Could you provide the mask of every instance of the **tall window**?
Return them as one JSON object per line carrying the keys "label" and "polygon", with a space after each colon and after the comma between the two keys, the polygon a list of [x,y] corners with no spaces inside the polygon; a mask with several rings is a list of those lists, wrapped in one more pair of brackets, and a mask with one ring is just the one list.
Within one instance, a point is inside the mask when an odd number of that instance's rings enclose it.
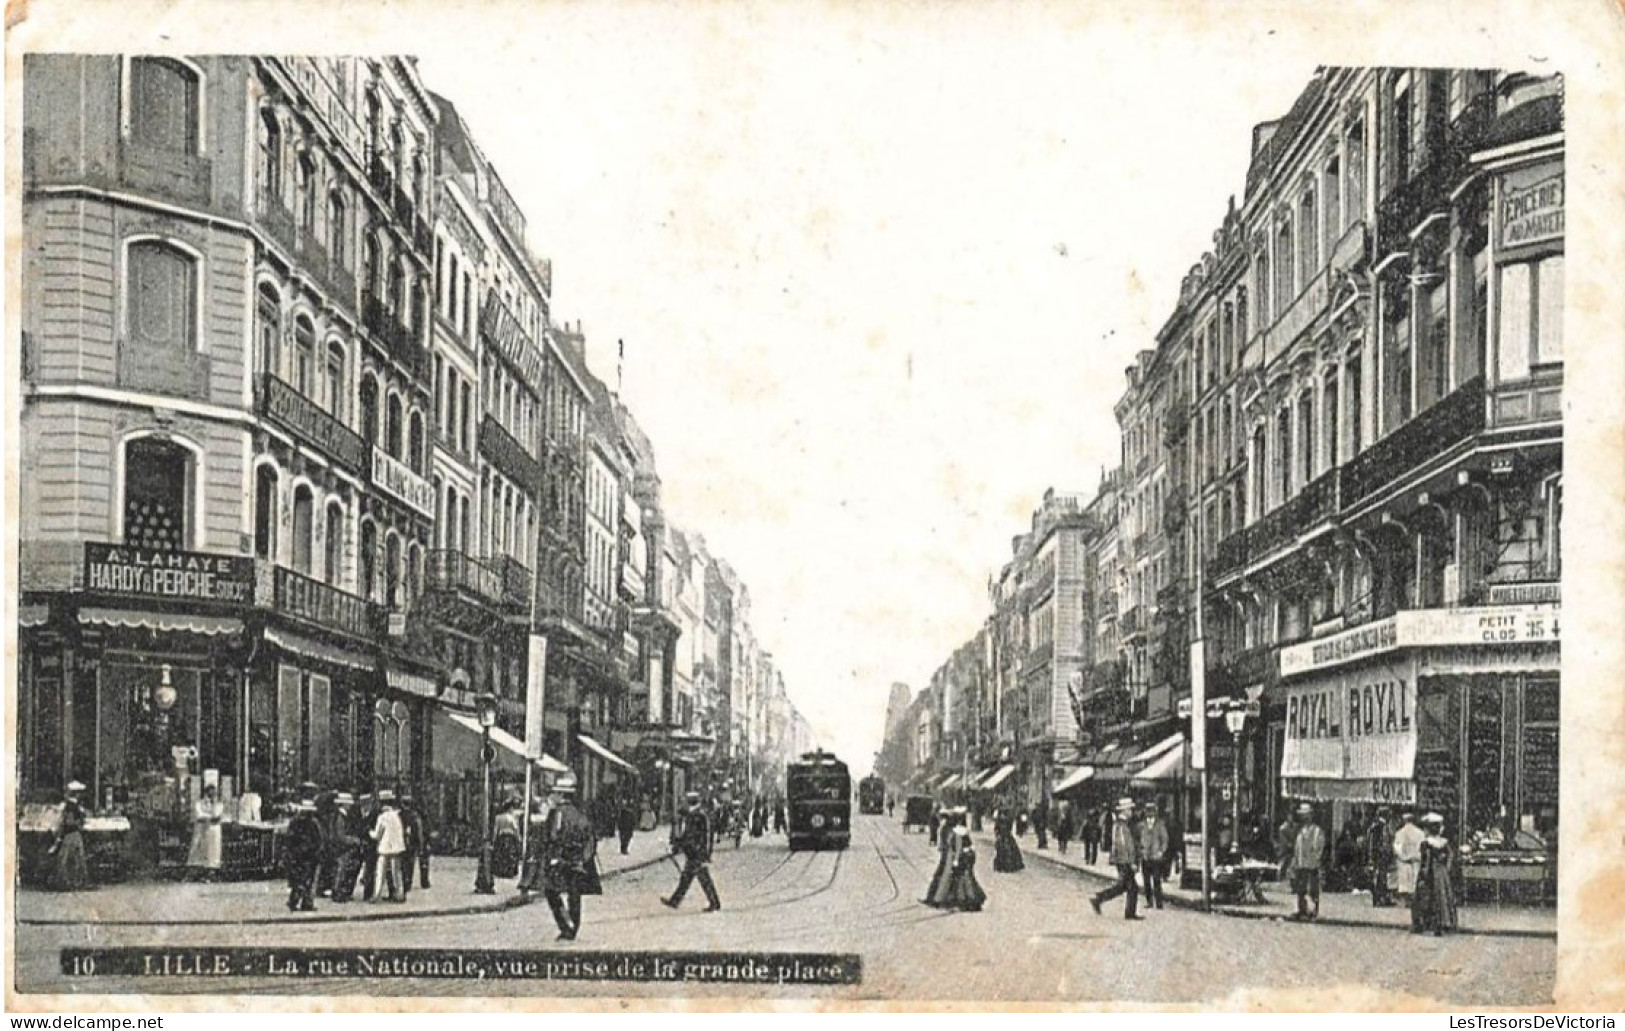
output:
{"label": "tall window", "polygon": [[1255,317],[1258,330],[1262,330],[1271,321],[1271,279],[1269,246],[1265,246],[1258,253],[1255,259],[1257,305]]}
{"label": "tall window", "polygon": [[1334,367],[1324,381],[1321,406],[1322,424],[1322,448],[1325,468],[1335,467],[1339,461],[1339,388],[1336,368]]}
{"label": "tall window", "polygon": [[296,319],[295,330],[295,348],[293,377],[293,385],[302,394],[313,399],[316,395],[315,356],[315,333],[313,324],[307,317],[301,316]]}
{"label": "tall window", "polygon": [[1409,179],[1414,158],[1413,135],[1415,127],[1413,95],[1409,73],[1403,73],[1395,84],[1393,98],[1391,147],[1393,164],[1393,185]]}
{"label": "tall window", "polygon": [[1426,295],[1426,310],[1418,344],[1418,409],[1423,411],[1449,392],[1448,377],[1449,339],[1448,284],[1441,275]]}
{"label": "tall window", "polygon": [[258,371],[275,373],[279,371],[281,330],[280,321],[280,300],[274,288],[267,284],[259,286],[256,319],[256,358]]}
{"label": "tall window", "polygon": [[1564,256],[1555,255],[1540,261],[1507,265],[1500,270],[1498,379],[1503,382],[1527,378],[1533,366],[1563,361],[1562,316]]}
{"label": "tall window", "polygon": [[1384,401],[1383,406],[1384,422],[1378,436],[1391,432],[1412,415],[1412,364],[1410,319],[1406,305],[1390,313],[1386,328],[1385,352],[1383,356]]}
{"label": "tall window", "polygon": [[377,568],[377,545],[375,524],[369,520],[361,522],[358,555],[358,574],[360,593],[369,600],[375,600],[378,585]]}
{"label": "tall window", "polygon": [[[1320,257],[1318,234],[1320,228],[1317,215],[1315,192],[1312,186],[1303,193],[1299,204],[1297,225],[1299,236],[1299,251],[1300,265],[1298,281],[1301,287],[1307,285],[1319,269]],[[1329,239],[1328,243],[1336,242]]]}
{"label": "tall window", "polygon": [[370,301],[376,299],[380,288],[380,261],[377,243],[370,233],[365,236],[363,243],[362,262],[363,292]]}
{"label": "tall window", "polygon": [[1364,443],[1362,435],[1362,408],[1363,404],[1362,381],[1362,360],[1360,354],[1355,354],[1345,362],[1347,387],[1347,421],[1349,441],[1347,455],[1350,460],[1360,453]]}
{"label": "tall window", "polygon": [[295,489],[293,497],[293,568],[302,574],[311,575],[314,544],[314,500],[311,488],[307,485],[302,484]]}
{"label": "tall window", "polygon": [[1290,408],[1282,408],[1277,415],[1275,431],[1276,443],[1275,463],[1271,471],[1276,491],[1275,504],[1283,503],[1291,495],[1291,482],[1293,470]]}
{"label": "tall window", "polygon": [[385,413],[385,450],[396,459],[403,459],[403,408],[399,394],[391,393],[386,402]]}
{"label": "tall window", "polygon": [[152,146],[193,155],[199,151],[200,82],[196,73],[178,61],[162,58],[135,58],[130,61],[131,78],[130,99],[131,107],[130,128],[132,137]]}
{"label": "tall window", "polygon": [[329,192],[327,217],[328,249],[331,260],[337,268],[347,268],[349,264],[347,241],[348,241],[347,210],[342,190],[336,187]]}
{"label": "tall window", "polygon": [[399,536],[392,532],[386,535],[384,564],[385,591],[384,604],[392,608],[400,608],[402,601],[402,569],[403,557]]}
{"label": "tall window", "polygon": [[182,250],[159,241],[142,240],[128,247],[128,331],[131,342],[141,349],[193,351],[196,345],[196,271],[194,259]]}
{"label": "tall window", "polygon": [[423,418],[419,412],[414,410],[409,418],[408,453],[407,459],[415,472],[423,473],[425,465],[425,442]]}
{"label": "tall window", "polygon": [[1295,296],[1293,282],[1295,263],[1295,243],[1290,208],[1277,225],[1275,237],[1275,302],[1271,317],[1272,321],[1290,305]]}
{"label": "tall window", "polygon": [[337,341],[330,341],[327,349],[325,377],[329,413],[341,422],[346,421],[345,399],[346,395],[346,357],[344,347]]}
{"label": "tall window", "polygon": [[261,111],[258,124],[259,168],[260,177],[259,188],[262,207],[271,203],[280,205],[282,193],[283,147],[283,136],[281,126],[274,112],[268,108]]}
{"label": "tall window", "polygon": [[277,505],[278,477],[276,470],[268,465],[261,465],[257,471],[255,479],[254,524],[254,553],[257,557],[268,560],[274,560],[276,555]]}
{"label": "tall window", "polygon": [[343,560],[344,511],[339,502],[331,501],[325,511],[324,573],[328,583],[336,585],[340,582]]}
{"label": "tall window", "polygon": [[124,541],[128,546],[168,551],[188,549],[190,523],[189,486],[192,474],[192,454],[180,445],[158,437],[141,437],[124,444]]}
{"label": "tall window", "polygon": [[363,375],[359,392],[360,431],[368,443],[375,445],[379,442],[379,434],[378,417],[379,413],[378,398],[378,388],[376,379],[370,375]]}
{"label": "tall window", "polygon": [[307,234],[313,233],[315,228],[317,204],[316,197],[316,172],[314,160],[309,154],[300,155],[296,168],[296,206],[301,230]]}
{"label": "tall window", "polygon": [[1355,120],[1347,130],[1345,147],[1347,162],[1345,175],[1346,193],[1345,203],[1350,223],[1364,217],[1365,193],[1365,160],[1364,125],[1363,120]]}
{"label": "tall window", "polygon": [[462,400],[461,413],[461,419],[458,424],[458,448],[465,453],[472,448],[474,438],[471,384],[465,381],[461,383],[460,392]]}
{"label": "tall window", "polygon": [[[1342,231],[1341,197],[1341,168],[1339,159],[1334,156],[1325,165],[1322,176],[1322,220],[1325,246],[1330,250],[1335,247]],[[1357,216],[1351,215],[1351,221]]]}
{"label": "tall window", "polygon": [[1296,459],[1298,467],[1297,477],[1299,490],[1314,479],[1315,471],[1314,424],[1312,392],[1307,391],[1300,397],[1297,407],[1297,428],[1298,434]]}

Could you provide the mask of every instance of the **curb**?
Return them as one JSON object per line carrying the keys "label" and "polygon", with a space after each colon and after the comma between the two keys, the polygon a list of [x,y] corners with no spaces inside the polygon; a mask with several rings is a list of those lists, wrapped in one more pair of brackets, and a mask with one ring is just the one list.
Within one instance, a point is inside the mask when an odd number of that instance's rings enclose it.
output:
{"label": "curb", "polygon": [[[408,911],[393,911],[346,913],[325,913],[303,916],[274,916],[240,919],[207,919],[183,920],[139,919],[93,920],[16,918],[17,925],[40,926],[164,926],[187,927],[228,926],[290,926],[394,921],[433,917],[461,916],[503,912],[528,906],[538,899],[513,895],[483,902]],[[602,873],[601,880],[606,880],[660,863],[667,857],[661,855]]]}
{"label": "curb", "polygon": [[[1457,927],[1456,935],[1557,940],[1557,931]],[[1045,850],[1023,851],[1023,858],[1034,856],[1095,881],[1107,884],[1115,883],[1116,878],[1101,871],[1072,865]],[[1333,917],[1322,917],[1312,921],[1312,925],[1368,928],[1406,933],[1411,933],[1408,926]],[[1285,923],[1296,923],[1288,915],[1255,911],[1220,904],[1207,912],[1239,919],[1260,920],[1273,920]],[[1167,893],[1164,900],[1169,907],[1204,913],[1199,899],[1179,894]]]}

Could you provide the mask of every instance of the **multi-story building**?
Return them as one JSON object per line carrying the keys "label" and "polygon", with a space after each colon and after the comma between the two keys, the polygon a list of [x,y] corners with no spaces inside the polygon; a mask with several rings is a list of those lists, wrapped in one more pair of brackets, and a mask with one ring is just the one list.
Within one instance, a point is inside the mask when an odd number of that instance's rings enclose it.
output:
{"label": "multi-story building", "polygon": [[224,794],[269,794],[307,779],[362,785],[421,776],[435,688],[425,656],[399,630],[420,594],[436,516],[429,472],[432,167],[436,110],[408,60],[31,55],[25,65],[22,457],[20,766],[25,794],[77,778],[138,816],[176,803],[164,785],[218,778]]}
{"label": "multi-story building", "polygon": [[[1216,372],[1204,368],[1198,412],[1220,412],[1214,440],[1191,457],[1201,504],[1193,504],[1192,561],[1201,561],[1211,684],[1263,703],[1262,722],[1243,737],[1241,760],[1247,806],[1272,819],[1280,797],[1330,800],[1340,820],[1361,803],[1417,804],[1444,812],[1455,836],[1491,827],[1555,828],[1560,594],[1563,130],[1561,78],[1469,70],[1325,69],[1315,77],[1283,120],[1259,127],[1244,205],[1226,223],[1200,288],[1220,317]],[[1238,425],[1226,432],[1227,401]]]}

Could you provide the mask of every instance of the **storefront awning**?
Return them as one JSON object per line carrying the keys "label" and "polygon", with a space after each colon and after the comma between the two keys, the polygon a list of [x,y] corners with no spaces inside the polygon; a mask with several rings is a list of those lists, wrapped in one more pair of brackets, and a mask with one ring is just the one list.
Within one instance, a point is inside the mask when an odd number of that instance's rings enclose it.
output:
{"label": "storefront awning", "polygon": [[607,747],[589,735],[583,734],[577,734],[577,739],[591,751],[606,761],[628,770],[636,772],[636,767],[616,754]]}
{"label": "storefront awning", "polygon": [[80,623],[125,628],[136,628],[167,632],[188,632],[208,635],[233,634],[243,631],[243,621],[232,617],[87,607],[79,609],[78,616]]}
{"label": "storefront awning", "polygon": [[996,790],[1015,770],[1015,766],[1011,764],[1000,767],[995,773],[980,785],[980,790]]}
{"label": "storefront awning", "polygon": [[48,622],[50,614],[49,606],[44,604],[28,604],[18,606],[17,622],[19,628],[23,629],[41,626]]}
{"label": "storefront awning", "polygon": [[1156,786],[1180,779],[1183,771],[1186,750],[1182,747],[1177,747],[1168,750],[1154,761],[1133,775],[1130,783],[1135,786]]}
{"label": "storefront awning", "polygon": [[962,774],[953,774],[940,787],[944,790],[956,788],[960,786],[963,778]]}
{"label": "storefront awning", "polygon": [[1053,786],[1052,793],[1057,794],[1067,791],[1091,779],[1096,774],[1096,768],[1092,766],[1082,766],[1070,772]]}
{"label": "storefront awning", "polygon": [[[490,731],[492,744],[514,756],[523,760],[526,756],[524,742],[499,727],[493,727]],[[441,710],[451,723],[478,736],[483,734],[483,729],[475,717],[459,713]],[[568,766],[545,753],[539,762],[540,767],[548,772],[557,773],[570,772]]]}
{"label": "storefront awning", "polygon": [[330,645],[302,635],[267,626],[264,632],[268,642],[302,657],[357,669],[370,671],[376,668],[375,658],[348,649]]}
{"label": "storefront awning", "polygon": [[1125,760],[1124,765],[1136,771],[1157,761],[1173,750],[1183,742],[1183,732],[1176,732],[1150,747],[1145,749]]}
{"label": "storefront awning", "polygon": [[386,681],[391,689],[424,697],[433,698],[438,694],[438,686],[434,678],[404,670],[391,668],[386,671]]}

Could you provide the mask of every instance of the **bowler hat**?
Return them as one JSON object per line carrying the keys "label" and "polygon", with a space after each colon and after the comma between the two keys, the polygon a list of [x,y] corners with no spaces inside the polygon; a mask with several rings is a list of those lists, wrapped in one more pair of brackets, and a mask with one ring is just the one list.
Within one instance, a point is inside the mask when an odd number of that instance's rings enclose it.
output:
{"label": "bowler hat", "polygon": [[578,785],[576,776],[572,773],[559,774],[553,784],[553,791],[560,794],[573,794],[577,791]]}
{"label": "bowler hat", "polygon": [[1307,802],[1300,802],[1296,808],[1296,813],[1300,815],[1312,815],[1313,811],[1312,805]]}

